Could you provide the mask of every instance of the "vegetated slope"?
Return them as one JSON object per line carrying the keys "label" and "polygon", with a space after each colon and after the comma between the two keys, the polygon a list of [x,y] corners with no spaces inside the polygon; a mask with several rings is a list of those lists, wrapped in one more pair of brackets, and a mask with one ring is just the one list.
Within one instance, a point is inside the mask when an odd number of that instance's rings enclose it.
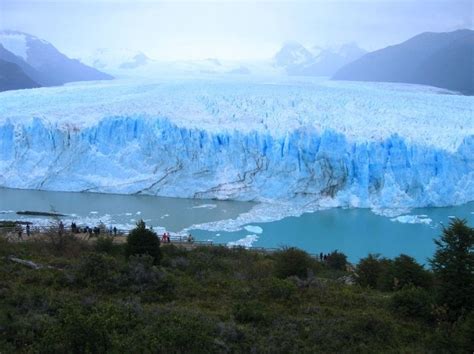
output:
{"label": "vegetated slope", "polygon": [[19,60],[23,61],[36,71],[31,73],[31,77],[42,86],[48,86],[61,85],[68,82],[79,81],[102,80],[112,79],[113,77],[94,68],[88,66],[75,59],[70,59],[59,51],[50,43],[31,35],[22,32],[12,31],[4,31],[0,33],[0,42],[6,50],[10,51],[16,56],[15,60],[17,64]]}
{"label": "vegetated slope", "polygon": [[39,87],[39,85],[26,75],[22,69],[17,65],[13,63],[0,59],[0,91],[15,90],[19,89],[32,88]]}
{"label": "vegetated slope", "polygon": [[459,30],[454,32],[444,33],[424,33],[414,37],[400,44],[369,53],[342,68],[334,75],[332,79],[341,80],[398,82],[429,85],[456,91],[470,95],[474,94],[474,30]]}
{"label": "vegetated slope", "polygon": [[[450,319],[446,314],[457,307],[437,302],[437,284],[452,285],[428,271],[410,257],[401,255],[393,260],[382,259],[372,255],[360,261],[355,270],[346,264],[346,256],[338,252],[331,252],[324,261],[313,258],[303,251],[293,248],[282,249],[271,254],[237,248],[187,245],[183,248],[168,244],[161,246],[159,259],[146,254],[151,249],[148,238],[136,237],[134,243],[141,255],[126,254],[130,248],[107,237],[88,242],[71,234],[53,230],[43,238],[21,242],[8,242],[0,236],[0,276],[2,288],[0,299],[0,351],[17,352],[27,348],[29,352],[148,352],[205,353],[242,352],[297,353],[360,352],[366,353],[405,352],[470,352],[473,317],[469,284],[454,285],[451,298],[455,300],[466,297],[468,302],[459,309],[460,314]],[[464,246],[455,253],[465,255],[468,247]],[[463,279],[469,279],[469,273],[463,273]]]}

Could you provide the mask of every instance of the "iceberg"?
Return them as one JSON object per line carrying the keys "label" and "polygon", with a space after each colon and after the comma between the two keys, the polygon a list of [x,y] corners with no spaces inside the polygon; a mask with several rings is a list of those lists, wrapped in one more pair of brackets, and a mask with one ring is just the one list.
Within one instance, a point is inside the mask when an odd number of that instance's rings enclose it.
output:
{"label": "iceberg", "polygon": [[395,208],[454,205],[474,200],[474,120],[472,114],[474,98],[416,85],[338,82],[303,79],[232,81],[224,78],[218,80],[128,81],[81,83],[57,87],[5,92],[0,94],[0,186],[13,188],[155,195],[173,197],[289,203],[301,206]]}

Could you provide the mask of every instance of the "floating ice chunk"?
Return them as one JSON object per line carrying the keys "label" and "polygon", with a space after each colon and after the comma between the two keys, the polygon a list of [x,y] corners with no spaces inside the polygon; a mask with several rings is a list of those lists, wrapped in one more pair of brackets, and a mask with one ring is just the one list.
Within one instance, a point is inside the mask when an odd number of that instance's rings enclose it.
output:
{"label": "floating ice chunk", "polygon": [[251,248],[254,242],[255,242],[258,240],[258,236],[254,234],[250,235],[248,235],[244,238],[240,239],[236,241],[228,242],[227,245],[229,247],[240,247]]}
{"label": "floating ice chunk", "polygon": [[383,208],[373,208],[371,211],[375,214],[381,216],[392,218],[408,213],[410,210],[406,208],[389,208],[391,209]]}
{"label": "floating ice chunk", "polygon": [[16,211],[12,210],[2,210],[1,212],[0,210],[0,214],[6,214],[13,213]]}
{"label": "floating ice chunk", "polygon": [[200,208],[207,209],[213,209],[217,207],[217,205],[215,204],[202,204],[200,205],[194,206],[191,208],[196,209],[202,209]]}
{"label": "floating ice chunk", "polygon": [[90,214],[98,214],[98,211],[90,211]]}
{"label": "floating ice chunk", "polygon": [[216,233],[216,236],[220,236],[221,234],[220,233]]}
{"label": "floating ice chunk", "polygon": [[402,215],[397,217],[389,219],[391,220],[391,221],[410,224],[423,224],[430,225],[432,221],[433,220],[425,215]]}
{"label": "floating ice chunk", "polygon": [[141,215],[141,211],[137,211],[136,214],[137,215]]}
{"label": "floating ice chunk", "polygon": [[124,214],[127,216],[131,216],[132,214],[133,213],[128,212]]}
{"label": "floating ice chunk", "polygon": [[256,234],[260,234],[264,231],[263,230],[261,227],[252,225],[248,225],[243,228],[249,232]]}

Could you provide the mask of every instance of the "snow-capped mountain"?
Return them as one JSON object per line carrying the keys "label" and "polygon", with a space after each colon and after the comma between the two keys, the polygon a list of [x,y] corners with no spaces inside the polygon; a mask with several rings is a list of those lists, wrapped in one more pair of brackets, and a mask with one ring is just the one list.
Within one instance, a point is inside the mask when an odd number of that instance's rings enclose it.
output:
{"label": "snow-capped mountain", "polygon": [[17,62],[21,61],[25,63],[35,70],[30,73],[32,79],[43,86],[61,85],[68,82],[77,81],[99,80],[110,79],[113,77],[83,64],[77,60],[69,58],[57,50],[51,43],[26,33],[6,30],[0,32],[0,44],[9,52],[16,56],[15,60],[17,65],[25,67],[25,65],[21,65]]}
{"label": "snow-capped mountain", "polygon": [[[23,58],[16,55],[4,48],[2,44],[0,44],[0,60],[14,64],[20,68],[24,75],[28,77],[31,81],[35,82],[35,86],[31,86],[31,83],[23,87],[17,87],[17,85],[12,85],[18,88],[24,88],[39,87],[39,81],[41,77],[40,73],[34,68],[25,61],[24,62]],[[26,83],[27,81],[20,80]]]}
{"label": "snow-capped mountain", "polygon": [[312,60],[314,55],[304,47],[304,46],[297,42],[293,41],[287,41],[283,46],[274,56],[274,62],[276,66],[286,68],[302,65]]}
{"label": "snow-capped mountain", "polygon": [[120,193],[139,193],[163,196],[265,201],[286,201],[292,204],[364,207],[411,207],[453,205],[474,200],[474,126],[471,97],[440,94],[433,88],[408,85],[322,81],[310,84],[287,78],[270,82],[207,80],[189,80],[184,81],[114,81],[35,90],[6,92],[0,95],[0,186],[17,188]]}
{"label": "snow-capped mountain", "polygon": [[107,70],[112,71],[122,69],[135,69],[146,65],[154,61],[141,51],[135,51],[127,49],[112,49],[100,48],[87,55],[80,58],[82,62],[95,68],[101,70]]}
{"label": "snow-capped mountain", "polygon": [[310,51],[297,42],[290,42],[285,44],[281,50],[275,55],[274,59],[275,65],[283,68],[288,75],[317,76],[330,76],[343,66],[359,58],[367,52],[360,48],[355,43],[346,44],[337,49],[327,48],[325,49],[318,46],[313,47]]}

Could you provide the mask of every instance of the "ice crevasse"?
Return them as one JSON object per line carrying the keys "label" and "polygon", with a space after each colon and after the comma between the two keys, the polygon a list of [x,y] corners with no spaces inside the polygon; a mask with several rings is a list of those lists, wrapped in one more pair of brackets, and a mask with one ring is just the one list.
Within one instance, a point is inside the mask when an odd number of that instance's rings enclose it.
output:
{"label": "ice crevasse", "polygon": [[426,89],[385,85],[338,83],[239,84],[224,82],[202,82],[146,84],[126,83],[74,85],[58,88],[26,90],[0,94],[0,186],[7,187],[67,191],[83,191],[132,194],[137,193],[175,197],[265,201],[280,200],[357,207],[409,207],[454,205],[474,200],[474,127],[471,97],[443,94]]}

